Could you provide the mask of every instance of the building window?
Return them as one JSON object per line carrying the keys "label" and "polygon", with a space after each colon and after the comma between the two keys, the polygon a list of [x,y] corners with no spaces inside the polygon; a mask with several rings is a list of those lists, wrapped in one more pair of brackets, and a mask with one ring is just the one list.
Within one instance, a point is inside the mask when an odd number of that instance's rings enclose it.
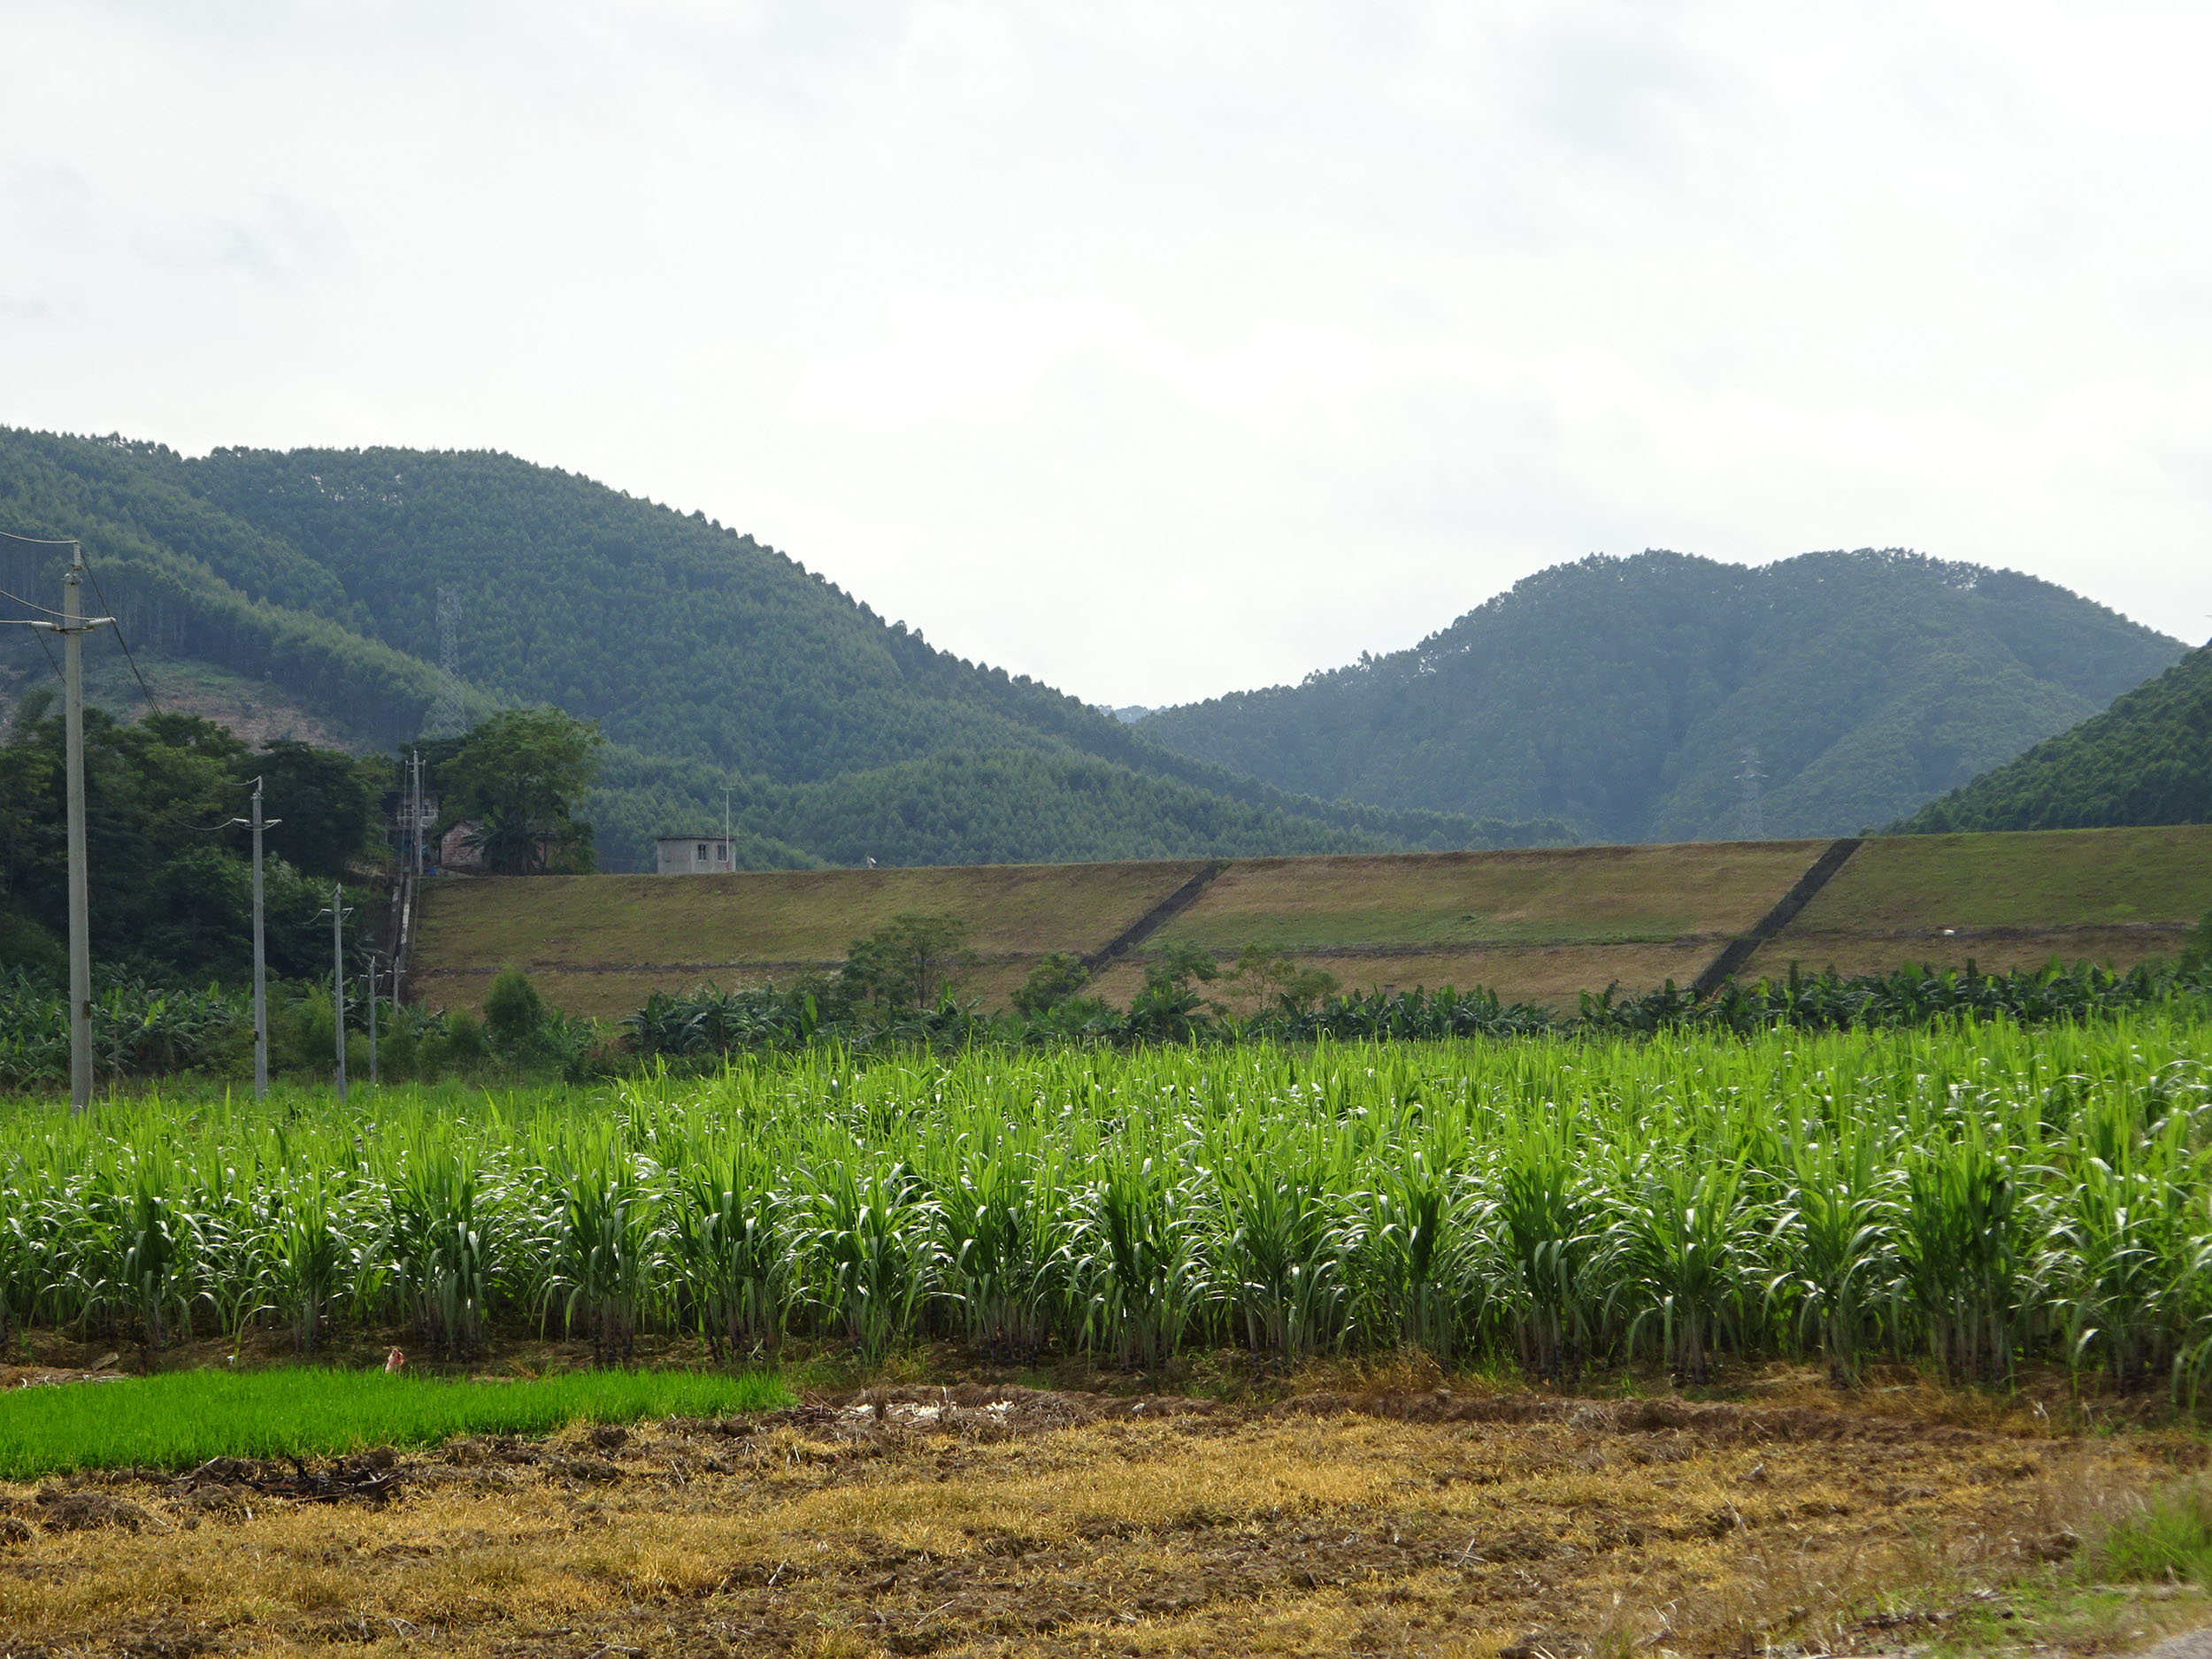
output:
{"label": "building window", "polygon": [[696,849],[696,858],[698,862],[703,863],[706,862],[708,856],[708,846],[704,843],[699,843]]}

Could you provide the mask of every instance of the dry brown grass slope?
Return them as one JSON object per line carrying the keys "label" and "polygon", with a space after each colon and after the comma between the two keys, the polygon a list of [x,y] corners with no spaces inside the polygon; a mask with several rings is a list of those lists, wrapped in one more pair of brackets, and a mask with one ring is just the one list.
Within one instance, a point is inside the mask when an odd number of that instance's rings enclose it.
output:
{"label": "dry brown grass slope", "polygon": [[1692,936],[1726,938],[1750,927],[1828,845],[1824,840],[1238,860],[1158,936],[1157,941],[1232,953],[1249,942],[1298,950],[1590,943],[1653,943]]}
{"label": "dry brown grass slope", "polygon": [[434,1003],[479,1002],[490,972],[508,964],[529,970],[550,1000],[573,1012],[605,1015],[633,1010],[652,988],[676,990],[711,979],[726,987],[789,977],[841,961],[849,945],[902,913],[956,915],[971,925],[971,947],[986,960],[976,988],[1002,997],[1035,958],[1053,950],[1095,952],[1207,866],[1201,861],[1143,861],[1110,864],[744,872],[724,876],[613,876],[456,880],[428,884],[416,961],[418,987]]}
{"label": "dry brown grass slope", "polygon": [[[1326,969],[1348,988],[1487,986],[1507,998],[1571,1007],[1580,991],[1690,983],[1731,939],[1747,934],[1830,844],[1799,841],[1231,860],[1132,954],[1108,964],[1098,988],[1121,1003],[1139,987],[1145,952],[1184,945],[1225,958],[1256,942]],[[434,883],[424,914],[415,984],[434,1002],[476,1002],[499,966],[526,967],[554,1002],[572,1011],[609,1017],[634,1010],[651,989],[757,983],[836,964],[849,944],[902,911],[949,914],[968,921],[980,961],[966,990],[996,1007],[1048,951],[1094,954],[1210,865],[1173,861],[1092,864],[757,872],[722,877],[615,876]],[[2169,828],[1869,840],[1747,972],[1780,974],[1793,960],[1862,972],[1920,961],[2034,966],[2055,956],[2127,964],[2174,952],[2193,920],[2212,907],[2212,826]]]}

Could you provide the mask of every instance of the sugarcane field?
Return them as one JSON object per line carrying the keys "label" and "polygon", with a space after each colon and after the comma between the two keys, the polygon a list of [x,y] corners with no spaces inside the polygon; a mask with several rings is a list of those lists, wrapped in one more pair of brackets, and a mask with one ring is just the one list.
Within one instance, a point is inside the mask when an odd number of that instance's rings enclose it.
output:
{"label": "sugarcane field", "polygon": [[75,1119],[29,1101],[5,1109],[9,1392],[0,1396],[1,1623],[22,1652],[297,1652],[340,1642],[473,1652],[1107,1653],[1367,1651],[1513,1655],[2125,1647],[2207,1615],[2194,1566],[2212,1551],[2200,1402],[2212,1377],[2212,1083],[2205,1003],[2184,996],[2148,1010],[2026,1028],[2001,1016],[1909,1029],[1029,1052],[804,1053],[598,1087],[384,1088],[370,1113],[311,1089],[252,1102],[187,1088],[116,1099]]}

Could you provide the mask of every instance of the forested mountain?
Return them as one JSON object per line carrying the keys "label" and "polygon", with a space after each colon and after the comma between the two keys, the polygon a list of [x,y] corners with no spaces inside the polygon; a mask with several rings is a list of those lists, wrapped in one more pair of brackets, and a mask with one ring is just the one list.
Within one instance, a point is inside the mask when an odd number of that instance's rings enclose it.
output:
{"label": "forested mountain", "polygon": [[[725,787],[757,862],[1033,859],[1509,844],[1563,836],[1559,825],[1492,823],[1307,800],[1153,745],[1122,723],[1044,685],[946,654],[754,539],[565,472],[491,453],[226,449],[193,460],[157,445],[0,429],[0,531],[80,540],[133,645],[263,680],[365,747],[388,748],[419,735],[440,702],[441,592],[451,604],[464,719],[501,706],[549,703],[596,723],[611,741],[597,791],[586,802],[606,868],[650,867],[652,834],[720,824]],[[60,564],[53,550],[0,541],[0,586],[51,604]],[[44,673],[28,631],[7,630],[0,661]]]}
{"label": "forested mountain", "polygon": [[1413,648],[1282,687],[1160,711],[1134,729],[1176,751],[1313,795],[1466,814],[1563,818],[1589,839],[1629,841],[1847,833],[1893,819],[2081,720],[2175,661],[2185,646],[2036,578],[1891,550],[1815,553],[1752,569],[1661,550],[1626,558],[1596,556],[1534,574]]}
{"label": "forested mountain", "polygon": [[2193,651],[2157,678],[2117,699],[2108,709],[1930,803],[1893,827],[1903,833],[2170,825],[2212,821],[2212,645]]}

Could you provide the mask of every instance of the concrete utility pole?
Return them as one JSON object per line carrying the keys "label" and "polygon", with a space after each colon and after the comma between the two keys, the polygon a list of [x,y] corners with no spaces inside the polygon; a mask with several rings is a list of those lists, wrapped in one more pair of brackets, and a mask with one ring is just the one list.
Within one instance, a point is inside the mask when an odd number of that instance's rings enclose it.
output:
{"label": "concrete utility pole", "polygon": [[253,1016],[255,1033],[254,1085],[257,1100],[265,1099],[268,1079],[268,1036],[266,1005],[263,842],[264,831],[282,820],[266,820],[263,815],[263,780],[257,776],[254,782],[250,820],[252,853],[253,943]]}
{"label": "concrete utility pole", "polygon": [[367,960],[367,1001],[369,1018],[368,1036],[369,1040],[370,1080],[373,1087],[379,1084],[377,977],[377,958],[373,951]]}
{"label": "concrete utility pole", "polygon": [[265,1099],[267,1092],[267,1048],[263,841],[265,826],[263,813],[263,779],[257,777],[253,787],[251,820],[253,934],[252,961],[254,1043],[254,1088],[257,1101]]}
{"label": "concrete utility pole", "polygon": [[254,1086],[256,1100],[265,1099],[268,1076],[263,862],[263,831],[283,821],[263,818],[263,779],[257,776],[253,781],[251,817],[227,820],[230,825],[243,825],[250,826],[252,848],[252,956],[254,1044]]}
{"label": "concrete utility pole", "polygon": [[73,546],[71,565],[64,579],[64,618],[61,629],[65,648],[66,808],[67,822],[70,1032],[73,1112],[81,1113],[88,1108],[94,1083],[90,1036],[90,972],[88,928],[88,881],[85,791],[83,768],[82,637],[86,628],[81,614],[82,558],[81,547]]}
{"label": "concrete utility pole", "polygon": [[[69,1022],[71,1049],[71,1096],[73,1114],[88,1109],[94,1082],[90,1024],[90,971],[88,926],[88,880],[83,753],[82,637],[92,628],[114,625],[114,618],[85,618],[81,608],[84,566],[81,545],[73,541],[42,543],[71,549],[71,563],[64,576],[64,606],[55,621],[33,620],[27,625],[62,635],[65,657],[65,750],[69,945]],[[11,537],[35,543],[35,538]]]}
{"label": "concrete utility pole", "polygon": [[71,562],[64,576],[64,606],[53,620],[24,620],[21,625],[61,634],[65,649],[65,751],[69,944],[69,1012],[72,1111],[80,1114],[88,1107],[94,1081],[90,1028],[90,972],[88,931],[88,885],[83,749],[81,642],[83,635],[93,628],[114,625],[114,618],[84,618],[81,598],[84,568],[81,545],[73,540],[48,540],[1,533],[12,541],[71,549]]}
{"label": "concrete utility pole", "polygon": [[334,926],[334,1008],[335,1039],[335,1076],[337,1094],[342,1104],[347,1098],[345,1003],[342,924],[343,914],[342,883],[334,885],[334,895],[330,913]]}

